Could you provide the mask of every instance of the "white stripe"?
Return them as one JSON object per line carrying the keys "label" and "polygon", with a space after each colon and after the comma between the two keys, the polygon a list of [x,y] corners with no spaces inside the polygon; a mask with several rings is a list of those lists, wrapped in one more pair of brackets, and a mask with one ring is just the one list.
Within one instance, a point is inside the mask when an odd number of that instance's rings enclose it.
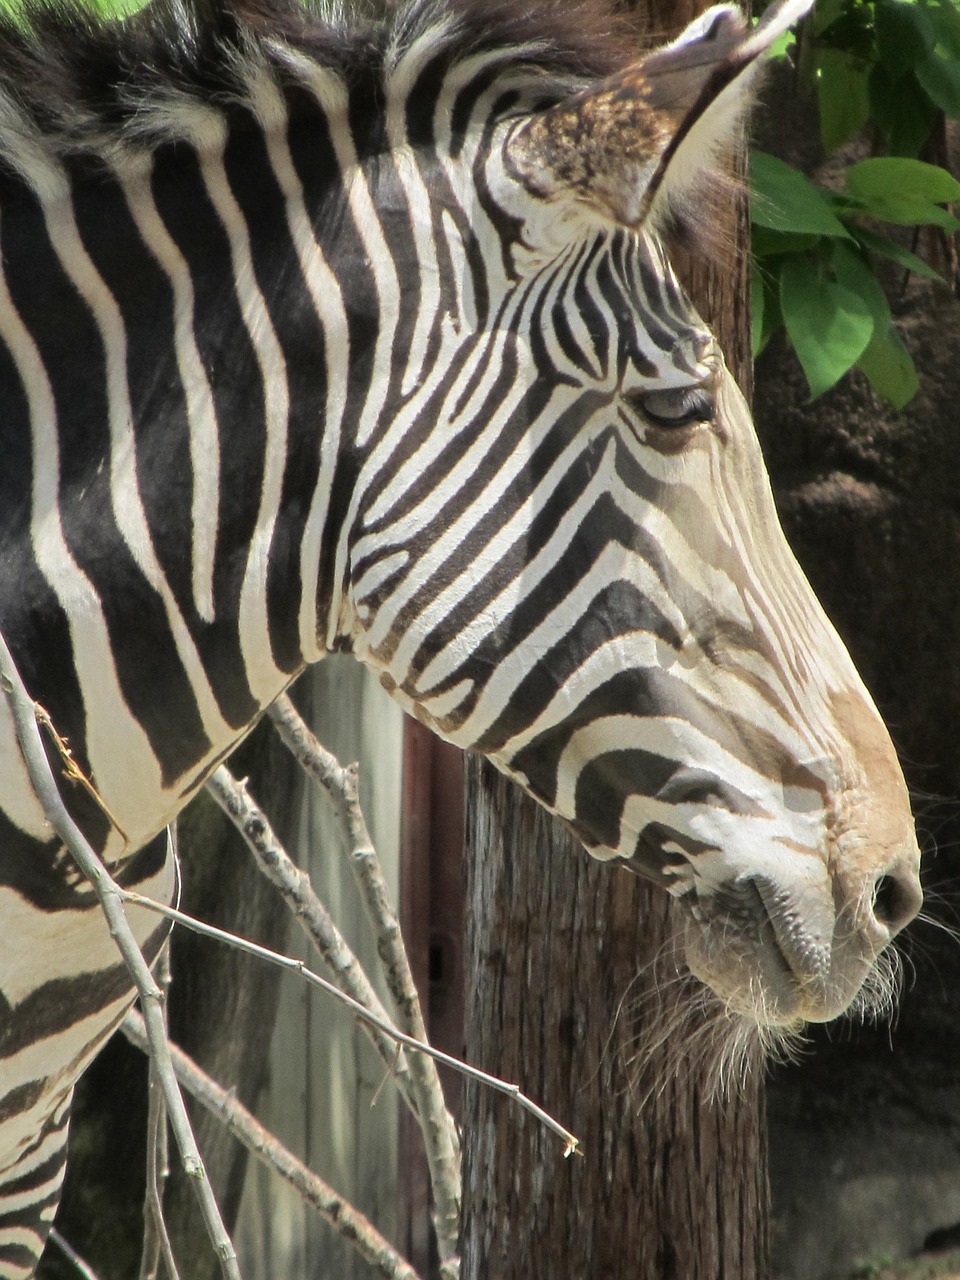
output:
{"label": "white stripe", "polygon": [[69,553],[61,526],[59,510],[59,446],[56,409],[50,382],[34,341],[23,324],[0,271],[0,336],[6,343],[21,379],[28,405],[31,426],[33,469],[31,529],[32,548],[39,568],[53,589],[67,617],[76,668],[85,710],[87,745],[99,791],[113,813],[134,815],[152,811],[162,790],[160,771],[145,732],[129,712],[119,686],[109,635],[95,589]]}
{"label": "white stripe", "polygon": [[[41,841],[50,840],[53,834],[51,826],[35,793],[19,745],[9,698],[0,696],[0,810],[16,826],[30,836]],[[0,309],[4,304],[0,285]]]}
{"label": "white stripe", "polygon": [[441,306],[440,277],[432,220],[432,201],[407,138],[406,121],[407,99],[426,60],[436,45],[436,31],[430,31],[406,51],[390,78],[386,114],[386,132],[395,170],[404,192],[412,228],[420,299],[406,367],[401,384],[401,393],[407,396],[422,379],[427,346]]}
{"label": "white stripe", "polygon": [[137,469],[136,441],[127,377],[127,338],[121,310],[85,249],[77,227],[70,199],[43,208],[50,240],[64,270],[90,310],[102,341],[105,355],[110,446],[110,487],[113,511],[122,537],[151,588],[159,594],[179,659],[190,684],[207,737],[214,743],[228,742],[234,734],[221,715],[195,645],[158,560],[143,505]]}
{"label": "white stripe", "polygon": [[[0,935],[0,990],[10,1005],[17,1006],[45,983],[63,978],[73,978],[107,969],[119,962],[120,953],[109,932],[104,916],[94,903],[85,909],[48,911],[40,910],[9,886],[0,888],[0,920],[4,921]],[[155,913],[130,908],[127,913],[141,944],[158,927],[159,919]],[[168,901],[173,891],[172,873],[166,868],[145,887],[138,886],[138,892],[157,895]],[[24,939],[30,939],[30,946],[24,947]]]}
{"label": "white stripe", "polygon": [[[34,1206],[48,1197],[54,1197],[62,1185],[65,1166],[61,1166],[53,1175],[44,1182],[13,1195],[5,1193],[0,1186],[0,1211],[5,1217],[24,1210],[31,1211]],[[56,1214],[57,1204],[55,1198],[52,1203],[46,1206],[41,1216],[41,1221],[47,1221]],[[14,1173],[17,1178],[23,1176],[26,1171],[17,1165]],[[66,1142],[66,1134],[60,1134],[60,1145],[64,1146]],[[0,1240],[4,1234],[0,1229]]]}
{"label": "white stripe", "polygon": [[820,805],[809,814],[783,812],[782,789],[779,782],[759,773],[684,719],[666,716],[644,717],[614,715],[598,718],[572,734],[557,764],[556,810],[569,816],[576,814],[576,791],[581,771],[614,746],[619,751],[639,750],[710,772],[747,796],[765,811],[762,817],[750,817],[713,806],[665,802],[638,790],[626,799],[622,829],[632,837],[619,851],[626,856],[632,855],[636,834],[649,822],[662,822],[678,834],[705,841],[724,849],[734,849],[747,831],[763,830],[763,840],[805,841],[817,858],[823,835],[824,814]]}
{"label": "white stripe", "polygon": [[323,332],[324,348],[323,412],[317,423],[319,454],[319,475],[301,540],[301,568],[302,594],[299,607],[300,649],[307,664],[321,659],[333,639],[339,615],[338,601],[334,601],[329,625],[323,629],[318,613],[321,542],[328,514],[337,459],[340,450],[346,402],[350,353],[347,317],[339,282],[313,233],[312,223],[305,206],[303,190],[292,159],[286,129],[286,107],[276,85],[261,69],[250,72],[249,86],[251,105],[264,127],[268,155],[275,178],[284,197],[288,230],[297,255],[301,273]]}
{"label": "white stripe", "polygon": [[193,283],[188,264],[158,213],[149,183],[153,156],[148,156],[142,172],[126,175],[121,167],[117,175],[122,184],[127,203],[141,237],[170,283],[174,304],[174,349],[185,400],[189,432],[192,481],[192,576],[194,604],[199,616],[207,623],[215,621],[213,583],[220,504],[220,438],[213,395],[196,342]]}
{"label": "white stripe", "polygon": [[266,434],[263,459],[264,467],[256,525],[249,548],[239,602],[238,632],[247,677],[253,697],[262,707],[270,703],[289,679],[274,663],[269,633],[266,586],[269,553],[279,512],[287,444],[289,401],[285,359],[255,274],[248,229],[241,210],[229,186],[223,160],[227,134],[224,123],[220,147],[207,149],[201,156],[201,173],[209,197],[229,239],[234,291],[258,365],[263,390]]}

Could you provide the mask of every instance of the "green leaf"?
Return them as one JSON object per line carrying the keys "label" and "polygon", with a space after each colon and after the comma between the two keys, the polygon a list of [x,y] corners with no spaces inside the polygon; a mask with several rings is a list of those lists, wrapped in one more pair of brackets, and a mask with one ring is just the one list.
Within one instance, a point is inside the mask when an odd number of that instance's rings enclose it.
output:
{"label": "green leaf", "polygon": [[935,29],[937,44],[943,47],[944,51],[955,58],[960,58],[960,8],[955,0],[938,0],[935,6],[927,10]]}
{"label": "green leaf", "polygon": [[751,310],[751,333],[753,357],[756,358],[760,351],[763,331],[764,305],[764,283],[759,271],[754,264],[750,278],[751,296],[750,300]]}
{"label": "green leaf", "polygon": [[779,35],[769,47],[766,58],[772,61],[785,58],[796,44],[796,31],[791,28]]}
{"label": "green leaf", "polygon": [[756,224],[778,231],[849,238],[849,233],[832,211],[825,195],[801,173],[784,162],[761,151],[754,150],[751,155],[751,217]]}
{"label": "green leaf", "polygon": [[819,0],[813,11],[813,27],[815,36],[819,36],[831,26],[843,12],[844,0]]}
{"label": "green leaf", "polygon": [[822,143],[826,151],[834,151],[866,123],[870,108],[867,64],[860,58],[844,50],[827,47],[820,50],[817,56],[816,84]]}
{"label": "green leaf", "polygon": [[910,226],[919,225],[937,225],[948,231],[960,230],[960,221],[940,206],[929,202],[919,197],[903,196],[892,193],[884,197],[877,197],[868,202],[864,202],[863,210],[872,217],[898,225]]}
{"label": "green leaf", "polygon": [[761,268],[754,262],[750,277],[751,323],[751,339],[753,337],[754,361],[783,323],[783,317],[780,313],[780,279],[777,274],[769,271],[765,265]]}
{"label": "green leaf", "polygon": [[812,273],[808,265],[797,259],[786,259],[781,270],[780,300],[785,327],[806,375],[813,399],[834,385],[859,358],[873,335],[875,323],[871,309],[857,293],[834,281]]}
{"label": "green leaf", "polygon": [[953,59],[948,59],[932,53],[916,65],[915,71],[918,81],[934,103],[949,116],[960,119],[960,63]]}
{"label": "green leaf", "polygon": [[893,196],[921,198],[929,202],[941,203],[960,199],[960,183],[943,168],[917,160],[899,157],[871,157],[853,166],[846,172],[846,184],[849,191],[864,200]]}
{"label": "green leaf", "polygon": [[889,326],[891,319],[890,307],[886,294],[866,260],[853,248],[842,242],[834,242],[831,258],[831,265],[835,278],[840,285],[858,295],[874,319],[875,330],[883,330]]}
{"label": "green leaf", "polygon": [[932,50],[936,41],[934,27],[925,10],[916,4],[906,3],[902,0],[878,0],[875,11],[877,46],[880,60],[895,82],[910,70]]}
{"label": "green leaf", "polygon": [[919,379],[911,356],[894,328],[890,326],[886,331],[878,331],[861,354],[856,363],[866,376],[875,391],[893,404],[895,408],[902,409],[914,396],[919,388]]}
{"label": "green leaf", "polygon": [[895,82],[883,66],[877,63],[869,74],[869,91],[871,115],[884,138],[887,148],[893,155],[915,157],[930,134],[938,113],[926,92],[917,81],[915,73],[911,72]]}
{"label": "green leaf", "polygon": [[764,258],[774,254],[805,253],[821,242],[822,236],[811,234],[799,234],[779,231],[763,226],[754,224],[751,231],[751,249],[755,257]]}
{"label": "green leaf", "polygon": [[901,225],[934,224],[949,230],[960,230],[960,222],[939,204],[960,198],[960,185],[945,169],[916,160],[900,157],[874,157],[854,165],[845,175],[848,190],[861,201],[864,212],[875,218]]}
{"label": "green leaf", "polygon": [[922,258],[885,237],[857,226],[854,232],[856,239],[864,248],[888,258],[912,273],[945,283],[944,277]]}

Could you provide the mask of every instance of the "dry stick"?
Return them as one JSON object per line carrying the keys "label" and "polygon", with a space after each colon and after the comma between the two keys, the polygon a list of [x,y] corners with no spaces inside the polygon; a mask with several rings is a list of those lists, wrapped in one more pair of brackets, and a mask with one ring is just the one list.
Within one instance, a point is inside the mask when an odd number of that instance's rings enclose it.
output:
{"label": "dry stick", "polygon": [[564,1158],[581,1153],[579,1140],[544,1110],[522,1093],[518,1085],[507,1082],[410,1036],[394,1027],[389,1021],[382,1020],[332,983],[313,971],[301,960],[287,956],[225,930],[205,923],[177,909],[134,892],[117,887],[122,901],[152,911],[201,935],[224,943],[279,967],[299,974],[305,981],[330,995],[350,1009],[358,1019],[372,1023],[400,1045],[423,1054],[465,1076],[510,1097],[564,1141]]}
{"label": "dry stick", "polygon": [[0,685],[8,697],[15,723],[17,737],[34,791],[40,800],[46,818],[96,892],[110,930],[138,992],[170,1120],[180,1151],[184,1170],[193,1182],[207,1230],[227,1280],[241,1280],[236,1255],[213,1195],[172,1068],[161,1009],[163,996],[127,922],[122,903],[127,895],[113,879],[64,806],[44,750],[37,721],[37,707],[25,689],[4,638],[0,634]]}
{"label": "dry stick", "polygon": [[[241,1105],[232,1093],[224,1089],[203,1072],[181,1049],[171,1045],[173,1066],[179,1081],[193,1097],[225,1124],[232,1134],[257,1158],[291,1184],[301,1198],[307,1202],[383,1276],[391,1280],[420,1280],[415,1271],[365,1217],[294,1156]],[[120,1028],[130,1041],[143,1050],[147,1046],[142,1018],[134,1011],[130,1011]]]}
{"label": "dry stick", "polygon": [[[308,876],[297,867],[276,836],[263,812],[247,792],[245,782],[238,782],[225,766],[220,766],[207,781],[206,788],[238,829],[263,874],[277,887],[288,906],[343,990],[384,1021],[391,1021],[362,967],[313,889]],[[366,1022],[364,1027],[388,1071],[395,1076],[404,1099],[417,1119],[419,1115],[405,1054],[398,1060],[395,1042]]]}
{"label": "dry stick", "polygon": [[166,1114],[152,1057],[150,1061],[149,1097],[147,1129],[147,1185],[145,1197],[145,1230],[141,1265],[140,1280],[157,1280],[160,1258],[163,1258],[168,1280],[180,1280],[179,1273],[168,1232],[162,1206],[162,1183],[168,1171],[163,1168],[166,1126]]}
{"label": "dry stick", "polygon": [[[155,1065],[151,1057],[149,1063],[146,1184],[144,1211],[144,1236],[139,1280],[157,1280],[161,1256],[165,1265],[168,1280],[180,1280],[163,1210],[163,1189],[169,1174],[169,1154],[166,1112]],[[155,966],[157,980],[163,992],[163,1013],[165,1030],[169,1031],[167,1013],[169,992],[172,980],[170,961],[170,943],[168,938],[162,947]],[[176,857],[176,824],[169,828]]]}
{"label": "dry stick", "polygon": [[83,1280],[98,1280],[96,1273],[60,1234],[54,1226],[49,1233],[49,1239],[64,1255]]}
{"label": "dry stick", "polygon": [[[282,741],[328,800],[336,815],[364,903],[377,940],[378,949],[401,1028],[416,1041],[428,1040],[419,1000],[396,914],[389,899],[389,892],[360,807],[356,764],[345,768],[318,741],[297,712],[288,696],[283,694],[268,710]],[[434,1219],[443,1277],[458,1275],[458,1244],[461,1176],[459,1139],[447,1108],[435,1064],[424,1056],[412,1055],[410,1068],[436,1204]]]}

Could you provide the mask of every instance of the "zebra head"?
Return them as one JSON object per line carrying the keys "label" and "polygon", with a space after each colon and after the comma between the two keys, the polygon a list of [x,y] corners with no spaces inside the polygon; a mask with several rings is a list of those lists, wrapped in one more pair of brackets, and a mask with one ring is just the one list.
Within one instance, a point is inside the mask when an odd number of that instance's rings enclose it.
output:
{"label": "zebra head", "polygon": [[351,568],[357,651],[416,716],[462,747],[483,753],[572,829],[591,853],[658,881],[684,905],[687,963],[737,1014],[774,1028],[833,1018],[854,1001],[890,940],[919,908],[918,851],[905,785],[889,736],[843,644],[819,605],[781,531],[750,413],[712,336],[676,281],[659,236],[669,224],[710,218],[702,191],[719,183],[716,159],[738,129],[758,56],[806,5],[780,6],[752,31],[731,7],[714,8],[667,47],[610,77],[560,96],[516,69],[487,68],[478,53],[468,75],[452,75],[437,96],[430,127],[432,176],[405,178],[405,192],[444,186],[450,203],[431,223],[444,248],[432,268],[456,279],[456,304],[443,321],[454,375],[432,381],[420,354],[405,413],[430,418],[431,428],[392,472],[359,515]]}

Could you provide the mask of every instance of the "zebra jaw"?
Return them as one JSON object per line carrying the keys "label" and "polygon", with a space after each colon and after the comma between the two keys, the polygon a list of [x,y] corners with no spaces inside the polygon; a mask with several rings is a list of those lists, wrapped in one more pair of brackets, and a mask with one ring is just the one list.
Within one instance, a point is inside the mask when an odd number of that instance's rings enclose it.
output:
{"label": "zebra jaw", "polygon": [[799,841],[772,841],[765,848],[740,848],[734,858],[720,850],[703,851],[668,869],[674,873],[668,888],[678,900],[683,917],[681,929],[687,967],[723,1001],[729,1013],[759,1026],[792,1030],[807,1022],[827,1022],[849,1011],[874,1019],[890,1013],[897,995],[899,959],[890,942],[920,909],[919,854],[902,778],[878,717],[864,726],[847,768],[859,773],[866,759],[876,772],[869,790],[865,775],[830,798],[814,828],[819,843],[803,847]]}

